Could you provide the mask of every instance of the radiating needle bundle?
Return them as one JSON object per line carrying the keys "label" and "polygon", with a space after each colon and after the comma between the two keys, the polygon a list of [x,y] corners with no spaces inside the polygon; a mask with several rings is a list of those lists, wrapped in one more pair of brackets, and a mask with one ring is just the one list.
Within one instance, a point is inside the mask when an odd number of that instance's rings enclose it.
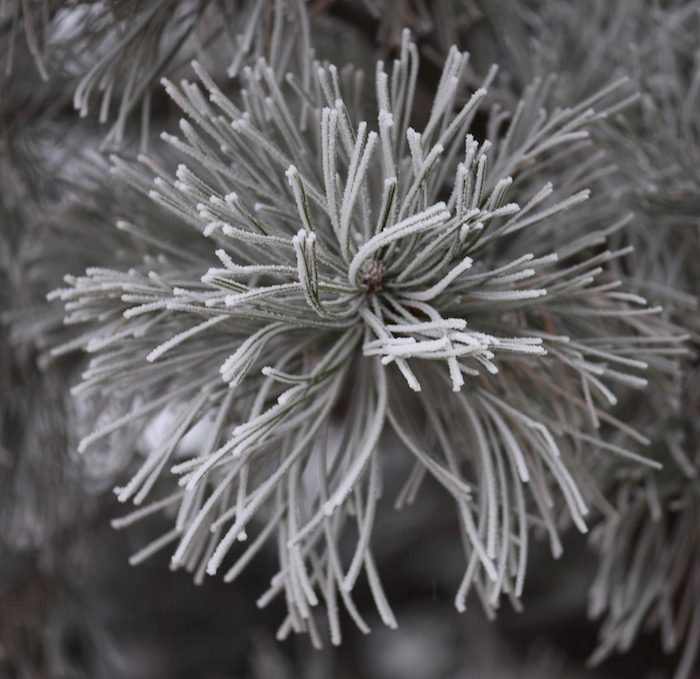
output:
{"label": "radiating needle bundle", "polygon": [[[455,598],[460,610],[473,586],[490,611],[505,593],[515,600],[522,593],[531,528],[544,530],[558,556],[563,507],[582,532],[592,497],[585,460],[603,451],[653,466],[657,464],[597,435],[601,420],[642,444],[645,438],[606,412],[621,391],[645,387],[644,370],[678,345],[645,299],[620,289],[620,282],[606,273],[606,265],[629,251],[606,249],[606,238],[627,224],[628,215],[585,232],[569,227],[590,196],[577,169],[598,158],[585,144],[588,125],[626,104],[619,82],[571,108],[546,110],[550,82],[534,82],[512,113],[493,106],[481,114],[494,71],[477,91],[467,91],[468,55],[453,48],[449,53],[430,109],[419,126],[414,108],[419,53],[406,32],[390,72],[377,63],[374,102],[368,103],[361,72],[312,61],[286,77],[262,60],[244,70],[245,85],[235,101],[227,97],[196,62],[199,83],[164,84],[184,113],[180,137],[163,135],[183,160],[173,177],[160,161],[141,159],[156,177],[152,185],[143,171],[115,157],[114,171],[172,213],[172,232],[148,232],[125,221],[118,225],[144,241],[153,254],[130,269],[91,268],[53,295],[65,301],[68,323],[88,324],[81,341],[93,359],[76,391],[84,396],[114,394],[131,399],[132,408],[83,439],[82,450],[126,425],[144,426],[163,410],[174,414],[132,478],[116,491],[120,500],[144,506],[116,522],[120,526],[161,510],[174,516],[174,528],[133,557],[136,563],[166,545],[176,545],[171,564],[214,575],[230,559],[224,579],[233,580],[269,539],[277,542],[280,569],[260,603],[284,596],[290,613],[279,632],[307,631],[321,643],[314,607],[324,601],[332,642],[340,642],[339,606],[343,606],[361,629],[368,629],[351,596],[363,570],[384,623],[396,624],[372,555],[372,530],[384,486],[383,456],[394,439],[414,463],[397,502],[413,498],[428,475],[454,499],[464,553],[464,576]],[[181,441],[192,429],[202,433],[195,455],[188,454]]]}

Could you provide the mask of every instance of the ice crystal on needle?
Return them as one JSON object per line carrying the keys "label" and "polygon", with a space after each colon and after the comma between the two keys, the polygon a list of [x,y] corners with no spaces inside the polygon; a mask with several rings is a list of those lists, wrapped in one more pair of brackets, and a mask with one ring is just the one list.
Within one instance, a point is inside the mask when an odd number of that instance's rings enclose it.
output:
{"label": "ice crystal on needle", "polygon": [[[587,125],[618,105],[619,82],[572,108],[547,110],[547,82],[534,82],[512,114],[492,107],[484,140],[473,123],[494,73],[475,92],[466,92],[468,54],[450,50],[430,110],[420,125],[412,106],[417,87],[418,51],[406,33],[390,72],[377,63],[374,105],[366,101],[361,72],[316,62],[282,79],[263,59],[244,71],[246,86],[233,102],[196,63],[200,83],[164,84],[184,113],[180,137],[163,136],[184,159],[172,177],[158,160],[141,159],[157,175],[152,186],[141,169],[116,158],[113,170],[171,212],[179,227],[156,236],[119,223],[146,241],[156,254],[124,271],[94,267],[54,294],[66,303],[68,323],[88,323],[83,343],[93,359],[76,391],[86,396],[116,392],[132,399],[133,409],[84,438],[82,449],[130,422],[147,422],[163,410],[179,409],[135,474],[117,492],[119,499],[145,505],[115,522],[120,526],[161,510],[174,514],[174,528],[133,557],[135,562],[168,545],[174,545],[172,565],[214,575],[229,561],[224,578],[232,581],[269,540],[277,539],[280,569],[259,604],[284,596],[290,612],[279,633],[307,631],[320,643],[315,607],[324,601],[332,642],[339,642],[341,604],[362,630],[367,628],[352,600],[353,586],[364,572],[383,622],[396,625],[372,555],[372,530],[384,486],[382,456],[390,437],[398,441],[414,464],[398,501],[414,497],[427,475],[453,497],[464,546],[464,577],[455,596],[460,610],[473,586],[490,611],[504,593],[516,600],[522,592],[531,527],[545,531],[556,556],[560,552],[558,497],[581,531],[592,495],[578,457],[603,452],[655,464],[596,435],[599,419],[642,439],[605,412],[618,390],[644,387],[642,373],[670,341],[643,298],[619,290],[619,282],[606,274],[606,264],[628,252],[605,250],[606,237],[623,226],[626,218],[573,237],[558,251],[551,251],[549,232],[566,230],[569,216],[584,208],[589,192],[574,180]],[[187,455],[180,441],[194,428],[204,433],[196,455]],[[185,224],[192,237],[178,239]]]}

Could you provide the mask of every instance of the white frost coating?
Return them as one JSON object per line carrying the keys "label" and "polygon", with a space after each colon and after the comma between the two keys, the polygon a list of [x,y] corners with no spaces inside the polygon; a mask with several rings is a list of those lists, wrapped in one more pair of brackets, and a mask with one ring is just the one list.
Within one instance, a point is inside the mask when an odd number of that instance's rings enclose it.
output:
{"label": "white frost coating", "polygon": [[[576,240],[567,235],[588,197],[577,168],[565,169],[572,147],[583,156],[587,147],[575,144],[595,116],[586,107],[547,112],[547,83],[534,83],[512,113],[494,112],[493,138],[479,141],[468,130],[487,90],[471,90],[466,53],[450,49],[424,128],[413,130],[418,51],[405,32],[394,70],[377,65],[375,110],[362,117],[347,83],[359,83],[358,75],[305,59],[301,70],[284,80],[278,68],[292,58],[279,44],[276,58],[231,64],[245,84],[238,101],[230,102],[198,64],[199,84],[165,85],[186,116],[178,136],[164,136],[181,160],[173,177],[149,160],[147,176],[115,158],[115,173],[167,211],[171,233],[152,233],[148,218],[119,224],[125,238],[141,239],[149,248],[127,272],[93,266],[52,295],[65,304],[67,324],[89,324],[84,334],[56,351],[84,348],[92,359],[76,392],[98,398],[117,389],[132,409],[98,418],[80,450],[144,427],[167,406],[180,413],[142,457],[140,467],[119,491],[119,500],[148,504],[114,522],[121,527],[159,511],[173,511],[175,528],[134,555],[135,563],[174,542],[173,568],[191,569],[197,578],[223,571],[230,582],[271,542],[276,542],[280,565],[259,605],[283,596],[290,611],[279,636],[303,630],[319,640],[315,609],[326,608],[332,641],[339,643],[343,607],[362,630],[367,629],[351,597],[354,585],[365,579],[384,623],[396,626],[371,550],[374,522],[382,507],[382,436],[393,430],[414,466],[398,503],[419,502],[422,480],[432,477],[455,503],[465,570],[454,601],[462,611],[469,591],[476,588],[490,613],[505,595],[518,597],[523,587],[530,529],[535,522],[548,536],[554,555],[560,554],[561,507],[584,532],[588,498],[574,463],[580,453],[608,453],[649,464],[621,444],[601,441],[593,424],[615,427],[622,437],[634,430],[605,412],[625,390],[644,386],[640,371],[665,364],[668,338],[646,318],[655,310],[605,272],[628,250],[604,250],[606,238],[621,227],[602,224]],[[178,444],[202,422],[208,434],[193,455]],[[234,40],[245,53],[257,30],[252,20]],[[167,497],[156,495],[166,473],[178,479]],[[561,165],[561,190],[547,181]]]}

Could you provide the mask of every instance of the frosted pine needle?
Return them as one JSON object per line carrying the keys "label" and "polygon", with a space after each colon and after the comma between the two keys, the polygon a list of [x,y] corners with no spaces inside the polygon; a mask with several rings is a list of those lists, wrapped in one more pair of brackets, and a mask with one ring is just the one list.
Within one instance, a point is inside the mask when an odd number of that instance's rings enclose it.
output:
{"label": "frosted pine needle", "polygon": [[[493,108],[487,140],[471,130],[494,73],[474,92],[466,91],[468,54],[450,50],[427,120],[418,123],[413,108],[419,53],[405,32],[399,55],[389,72],[380,61],[375,76],[376,106],[365,116],[358,107],[363,98],[358,72],[316,62],[305,65],[308,81],[292,73],[283,78],[263,60],[243,70],[246,86],[234,102],[194,63],[200,83],[164,84],[185,112],[180,136],[162,135],[183,159],[173,175],[149,158],[142,160],[156,178],[115,157],[113,170],[210,243],[210,256],[203,256],[160,233],[169,245],[127,271],[93,267],[55,293],[66,305],[68,323],[88,323],[83,346],[94,356],[76,392],[86,397],[115,392],[132,399],[132,409],[95,430],[80,444],[83,450],[125,425],[148,422],[164,410],[173,413],[157,444],[146,452],[138,472],[116,491],[120,501],[142,505],[120,525],[161,510],[173,514],[174,528],[133,557],[136,562],[167,546],[173,547],[172,566],[234,579],[269,540],[277,545],[280,567],[259,605],[283,596],[289,609],[278,636],[303,631],[322,642],[316,609],[324,603],[332,643],[340,643],[340,605],[364,631],[351,591],[364,575],[384,624],[396,625],[373,554],[371,534],[385,486],[383,458],[391,439],[398,441],[414,468],[407,481],[412,498],[428,476],[453,498],[464,545],[464,576],[454,602],[461,611],[474,587],[488,611],[497,607],[503,593],[515,599],[522,594],[531,529],[547,534],[555,557],[561,553],[559,497],[582,532],[589,509],[588,482],[573,456],[617,455],[654,467],[656,462],[597,436],[597,424],[618,392],[645,387],[644,370],[676,343],[648,320],[659,311],[640,297],[622,293],[605,268],[629,251],[603,249],[607,237],[626,223],[604,224],[582,237],[577,231],[558,253],[547,248],[549,230],[566,229],[569,216],[585,210],[588,189],[562,190],[570,162],[585,152],[586,128],[615,103],[613,87],[577,106],[546,112],[547,83],[535,82],[510,117]],[[195,455],[187,454],[182,439],[195,429],[203,433]]]}

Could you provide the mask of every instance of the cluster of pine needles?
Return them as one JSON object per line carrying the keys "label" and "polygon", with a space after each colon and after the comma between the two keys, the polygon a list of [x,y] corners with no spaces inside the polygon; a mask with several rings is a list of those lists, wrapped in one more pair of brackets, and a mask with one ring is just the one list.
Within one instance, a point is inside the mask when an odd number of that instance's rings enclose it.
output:
{"label": "cluster of pine needles", "polygon": [[[142,523],[162,527],[129,560],[134,565],[163,550],[174,568],[231,582],[264,555],[277,563],[257,604],[284,603],[277,639],[306,632],[314,645],[340,644],[348,624],[370,633],[370,616],[392,628],[399,625],[376,548],[386,536],[386,515],[411,504],[430,522],[443,523],[428,498],[439,488],[454,509],[449,550],[462,575],[454,581],[454,604],[459,611],[479,603],[491,618],[504,603],[527,610],[528,561],[544,545],[558,559],[570,532],[588,533],[598,569],[590,584],[590,614],[600,626],[592,664],[631,648],[645,630],[656,630],[679,679],[695,675],[700,647],[700,377],[697,366],[700,263],[700,2],[511,0],[316,2],[312,0],[181,0],[131,1],[17,0],[3,3],[0,18],[0,221],[0,340],[0,542],[8,555],[61,569],[59,548],[78,523],[101,513],[110,487],[125,510],[109,518],[116,529]],[[369,591],[376,613],[357,603],[357,589]]]}

